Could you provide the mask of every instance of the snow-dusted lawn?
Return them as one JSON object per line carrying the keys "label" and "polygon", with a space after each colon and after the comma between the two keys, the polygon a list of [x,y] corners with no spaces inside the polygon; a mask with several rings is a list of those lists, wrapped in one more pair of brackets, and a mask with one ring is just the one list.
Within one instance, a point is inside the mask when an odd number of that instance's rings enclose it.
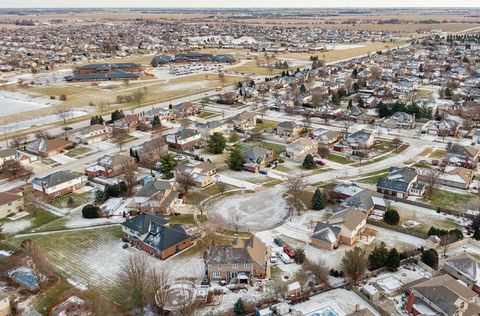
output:
{"label": "snow-dusted lawn", "polygon": [[[134,248],[122,249],[121,232],[120,226],[80,230],[29,236],[28,238],[35,240],[40,247],[46,250],[49,257],[58,268],[66,273],[72,282],[76,282],[83,286],[97,286],[103,290],[108,291],[109,286],[114,284],[124,262],[132,255],[138,256],[145,253]],[[153,268],[163,266],[172,273],[172,278],[190,277],[201,279],[204,274],[204,265],[200,255],[183,252],[164,261],[148,256],[150,262]],[[20,239],[15,241],[21,243]]]}
{"label": "snow-dusted lawn", "polygon": [[282,197],[283,188],[280,186],[276,186],[259,192],[234,195],[223,199],[213,204],[208,212],[209,216],[215,215],[222,217],[231,228],[234,228],[235,222],[238,222],[241,231],[262,231],[282,224],[287,217],[289,212],[289,205]]}
{"label": "snow-dusted lawn", "polygon": [[2,226],[2,233],[11,234],[13,234],[24,230],[30,227],[32,224],[30,219],[19,219],[15,220],[6,220]]}

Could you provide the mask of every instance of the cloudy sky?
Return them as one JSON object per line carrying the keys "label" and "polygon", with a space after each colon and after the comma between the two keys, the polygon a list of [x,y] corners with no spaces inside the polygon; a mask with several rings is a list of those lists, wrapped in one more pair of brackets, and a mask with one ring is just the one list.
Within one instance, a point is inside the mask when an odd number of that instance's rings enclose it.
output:
{"label": "cloudy sky", "polygon": [[219,0],[0,0],[0,8],[17,8],[21,7],[28,8],[49,7],[47,8],[70,7],[395,7],[399,6],[406,7],[480,7],[480,0],[474,0],[404,0],[400,1],[386,0],[365,0],[361,1],[345,0],[255,0],[230,1]]}

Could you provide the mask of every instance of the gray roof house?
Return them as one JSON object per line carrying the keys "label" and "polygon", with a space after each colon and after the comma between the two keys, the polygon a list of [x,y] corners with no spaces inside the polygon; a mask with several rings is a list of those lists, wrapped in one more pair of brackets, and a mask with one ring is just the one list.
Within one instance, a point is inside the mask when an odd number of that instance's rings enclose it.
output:
{"label": "gray roof house", "polygon": [[391,167],[388,176],[384,178],[380,178],[377,183],[377,192],[390,195],[396,196],[402,198],[407,198],[409,193],[412,186],[417,180],[418,176],[417,172],[413,169],[409,167],[398,168],[396,167]]}
{"label": "gray roof house", "polygon": [[340,204],[344,207],[349,207],[353,206],[364,212],[369,213],[374,209],[387,210],[389,203],[383,196],[383,194],[368,189],[364,189],[358,193],[348,198]]}

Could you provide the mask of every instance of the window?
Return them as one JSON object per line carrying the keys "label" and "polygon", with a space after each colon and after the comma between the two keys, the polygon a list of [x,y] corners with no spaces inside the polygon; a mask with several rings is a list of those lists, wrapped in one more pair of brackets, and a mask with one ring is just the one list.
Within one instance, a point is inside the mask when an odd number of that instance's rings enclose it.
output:
{"label": "window", "polygon": [[220,278],[221,277],[221,273],[219,272],[213,272],[212,275],[213,278]]}
{"label": "window", "polygon": [[217,267],[220,271],[222,269],[222,265],[220,264],[218,264]]}
{"label": "window", "polygon": [[250,263],[245,263],[244,266],[245,269],[250,269]]}
{"label": "window", "polygon": [[238,264],[233,264],[233,269],[238,269]]}

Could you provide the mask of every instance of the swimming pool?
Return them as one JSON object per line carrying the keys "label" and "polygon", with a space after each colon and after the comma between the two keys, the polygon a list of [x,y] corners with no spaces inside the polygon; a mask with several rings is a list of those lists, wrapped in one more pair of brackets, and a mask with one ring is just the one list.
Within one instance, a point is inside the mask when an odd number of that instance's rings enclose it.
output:
{"label": "swimming pool", "polygon": [[327,307],[324,307],[319,310],[314,312],[307,315],[305,316],[338,316],[336,312],[329,306],[325,306]]}
{"label": "swimming pool", "polygon": [[29,287],[34,287],[38,285],[37,279],[36,278],[31,271],[13,271],[15,272],[11,273],[11,278],[15,280],[20,283]]}

